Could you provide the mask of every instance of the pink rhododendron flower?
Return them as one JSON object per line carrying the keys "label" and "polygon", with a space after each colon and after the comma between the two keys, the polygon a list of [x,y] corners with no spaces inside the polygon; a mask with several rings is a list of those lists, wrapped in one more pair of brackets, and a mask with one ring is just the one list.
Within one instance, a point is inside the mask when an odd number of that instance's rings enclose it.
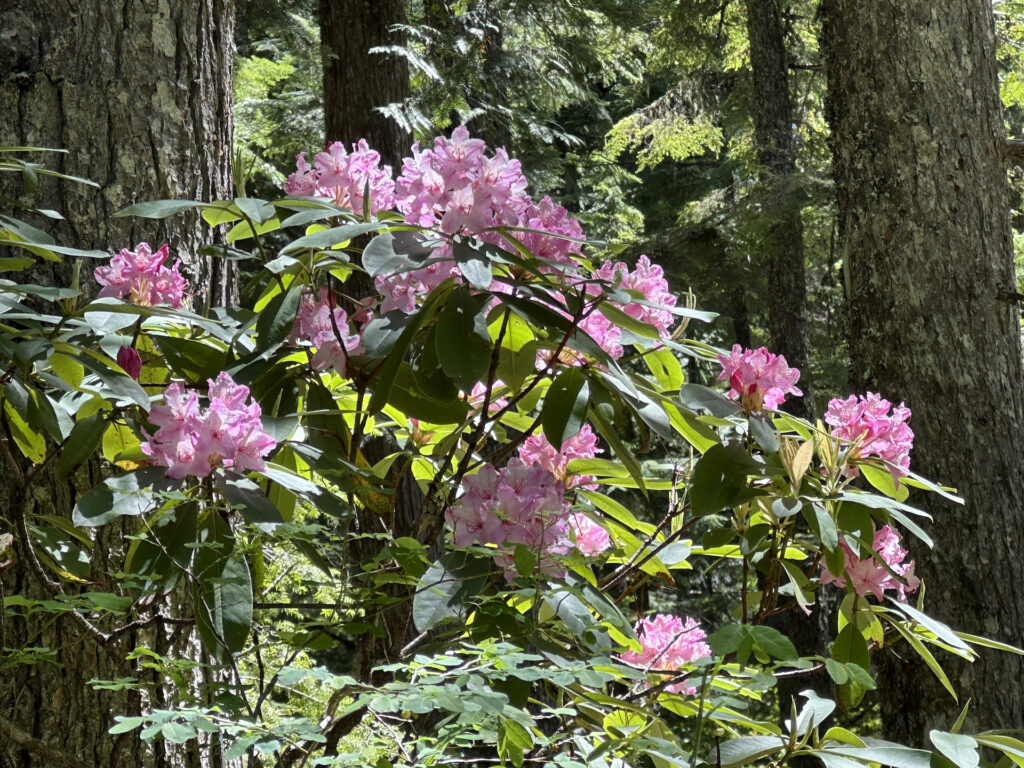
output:
{"label": "pink rhododendron flower", "polygon": [[845,573],[838,575],[833,575],[823,563],[824,571],[820,580],[822,584],[832,583],[839,587],[845,587],[848,579],[851,586],[858,595],[872,594],[881,602],[885,589],[895,589],[901,601],[905,601],[907,592],[915,592],[921,582],[914,574],[915,561],[905,562],[908,552],[902,548],[900,534],[892,526],[887,525],[874,533],[872,548],[890,568],[888,569],[871,555],[861,560],[845,541],[839,542],[845,556]]}
{"label": "pink rhododendron flower", "polygon": [[134,347],[128,346],[124,346],[119,349],[116,358],[118,364],[134,380],[138,381],[141,375],[142,363],[141,358],[138,352]]}
{"label": "pink rhododendron flower", "polygon": [[[659,614],[652,619],[642,618],[634,627],[642,647],[642,652],[630,651],[620,656],[624,662],[649,669],[662,670],[677,670],[697,659],[712,656],[712,651],[705,641],[706,635],[692,618],[665,614]],[[696,687],[687,685],[687,680],[667,686],[666,690],[673,693],[684,692],[688,694],[696,693]]]}
{"label": "pink rhododendron flower", "polygon": [[[352,331],[347,314],[342,308],[336,306],[331,310],[332,299],[327,288],[321,288],[315,300],[309,290],[305,291],[301,299],[293,329],[288,341],[293,345],[302,342],[310,344],[316,351],[310,362],[312,368],[317,371],[333,368],[344,375],[349,357],[363,353],[359,334]],[[369,318],[368,309],[362,309],[359,314]]]}
{"label": "pink rhododendron flower", "polygon": [[584,514],[576,513],[569,517],[569,524],[574,535],[576,548],[585,556],[595,556],[607,551],[612,545],[611,538],[607,531]]}
{"label": "pink rhododendron flower", "polygon": [[[871,392],[864,396],[852,395],[844,400],[836,398],[830,401],[824,419],[832,428],[832,435],[851,442],[860,441],[855,455],[850,456],[848,460],[876,456],[888,462],[890,471],[895,481],[908,474],[910,462],[909,453],[912,447],[914,434],[907,423],[911,415],[910,409],[901,403],[898,407],[892,408],[890,402]],[[847,471],[849,475],[856,476],[857,468],[850,465]]]}
{"label": "pink rhododendron flower", "polygon": [[763,408],[776,409],[789,393],[800,397],[803,393],[795,386],[800,376],[799,370],[788,367],[784,356],[772,354],[764,347],[754,350],[744,350],[738,344],[733,346],[730,354],[717,356],[723,368],[717,380],[727,380],[731,388],[728,394],[732,397],[739,397],[743,408],[748,411],[759,411]]}
{"label": "pink rhododendron flower", "polygon": [[165,388],[162,405],[152,406],[148,420],[158,429],[152,436],[144,431],[147,440],[140,445],[143,452],[152,458],[155,465],[167,467],[167,475],[178,480],[186,476],[206,477],[218,465],[241,472],[266,469],[264,459],[276,445],[276,441],[262,429],[260,406],[249,398],[249,388],[237,385],[227,373],[221,373],[216,380],[209,380],[209,407],[203,411],[199,405],[198,394],[177,382]]}
{"label": "pink rhododendron flower", "polygon": [[654,306],[632,302],[623,305],[617,304],[627,315],[657,328],[663,337],[669,335],[674,319],[672,313],[663,308],[673,308],[678,298],[670,291],[661,266],[652,264],[646,255],[640,255],[634,270],[630,271],[626,264],[619,262],[607,262],[598,269],[596,276],[614,285],[640,294],[643,300]]}
{"label": "pink rhododendron flower", "polygon": [[[556,449],[547,439],[542,432],[535,433],[526,439],[520,448],[518,454],[523,463],[529,466],[539,466],[551,472],[559,481],[566,482],[568,462],[574,459],[594,458],[598,452],[598,439],[589,424],[585,424],[577,434],[563,442],[561,449]],[[588,487],[595,479],[591,476],[575,476],[568,482],[567,487]]]}
{"label": "pink rhododendron flower", "polygon": [[148,244],[143,242],[138,244],[135,251],[124,249],[110,260],[109,265],[98,267],[94,270],[95,279],[103,287],[98,295],[104,297],[127,298],[132,303],[144,306],[169,305],[174,308],[182,308],[188,284],[179,271],[180,259],[170,268],[163,265],[169,254],[169,247],[166,243],[154,253]]}
{"label": "pink rhododendron flower", "polygon": [[285,186],[286,194],[300,196],[319,196],[332,198],[338,206],[348,208],[358,215],[364,212],[364,193],[369,185],[370,213],[376,215],[379,211],[393,208],[395,204],[395,187],[390,166],[380,166],[380,153],[369,148],[365,139],[361,139],[352,146],[352,152],[348,153],[341,142],[332,142],[325,151],[316,155],[315,164],[312,168],[302,152],[296,158],[297,170],[288,177]]}
{"label": "pink rhododendron flower", "polygon": [[464,493],[457,503],[446,511],[446,518],[454,533],[454,543],[458,546],[493,545],[499,548],[494,560],[506,570],[506,575],[510,580],[515,574],[512,552],[517,544],[525,545],[536,553],[541,573],[557,574],[562,572],[551,556],[567,553],[572,545],[568,533],[567,510],[563,497],[562,486],[550,472],[538,466],[528,467],[519,459],[512,459],[506,466],[498,469],[489,464],[463,481]]}

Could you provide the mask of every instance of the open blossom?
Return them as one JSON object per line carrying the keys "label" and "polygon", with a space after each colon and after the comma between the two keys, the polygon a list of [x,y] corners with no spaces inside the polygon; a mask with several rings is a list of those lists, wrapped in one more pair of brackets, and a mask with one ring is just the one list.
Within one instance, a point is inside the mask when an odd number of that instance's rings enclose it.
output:
{"label": "open blossom", "polygon": [[569,524],[574,536],[576,549],[585,556],[593,556],[601,554],[611,548],[612,544],[610,536],[607,531],[584,514],[576,513],[569,517]]}
{"label": "open blossom", "polygon": [[[907,423],[912,413],[903,403],[893,409],[890,402],[871,392],[864,396],[852,395],[844,400],[836,398],[830,401],[824,419],[832,428],[832,435],[851,442],[860,441],[855,455],[851,459],[875,456],[887,461],[894,480],[907,475],[910,463],[909,454],[913,444],[913,433]],[[847,473],[855,477],[858,471],[851,465]]]}
{"label": "open blossom", "polygon": [[364,194],[369,184],[370,212],[375,215],[380,211],[393,208],[395,204],[395,187],[390,166],[380,166],[380,153],[369,148],[365,139],[360,139],[349,154],[341,142],[331,142],[326,150],[316,155],[314,165],[310,166],[303,151],[296,158],[297,170],[288,177],[284,188],[287,194],[299,196],[319,196],[331,198],[338,206],[348,208],[360,216],[364,210]]}
{"label": "open blossom", "polygon": [[[535,433],[525,440],[518,452],[519,458],[528,466],[539,466],[549,471],[560,481],[566,482],[568,464],[571,460],[593,458],[599,452],[598,439],[589,424],[585,424],[577,434],[563,442],[561,449],[556,449],[547,439],[542,432]],[[568,481],[567,487],[586,487],[595,479],[591,476],[575,476]]]}
{"label": "open blossom", "polygon": [[[293,329],[289,339],[292,344],[303,342],[310,344],[316,351],[310,362],[312,368],[317,371],[332,368],[344,374],[349,356],[363,354],[360,335],[352,331],[347,314],[341,307],[333,306],[328,288],[321,288],[315,300],[310,290],[305,291],[301,299]],[[367,316],[368,309],[356,314]]]}
{"label": "open blossom", "polygon": [[802,393],[795,385],[801,376],[798,369],[788,367],[784,356],[772,354],[764,347],[754,350],[746,350],[735,344],[728,355],[719,355],[718,360],[723,369],[717,380],[727,380],[730,385],[729,397],[739,397],[743,408],[748,411],[759,411],[763,408],[776,409],[789,393],[800,397]]}
{"label": "open blossom", "polygon": [[541,573],[560,573],[559,569],[551,556],[567,553],[572,545],[568,533],[567,511],[561,485],[551,473],[538,466],[528,467],[520,459],[512,459],[506,466],[498,469],[489,464],[463,482],[464,494],[455,505],[446,511],[446,518],[454,533],[454,542],[457,546],[492,545],[498,547],[494,560],[505,569],[508,578],[514,577],[514,561],[512,553],[516,545],[526,545],[538,555]]}
{"label": "open blossom", "polygon": [[174,308],[182,308],[188,284],[179,271],[180,259],[171,267],[163,266],[169,255],[169,247],[166,243],[153,253],[148,243],[138,243],[134,251],[125,249],[111,258],[109,265],[95,268],[94,277],[102,287],[98,295],[104,297],[127,298],[132,303],[144,306],[169,305]]}
{"label": "open blossom", "polygon": [[142,452],[152,458],[155,465],[167,467],[167,475],[178,480],[186,476],[206,477],[218,465],[241,472],[266,469],[264,459],[276,445],[276,441],[262,429],[260,406],[249,398],[249,388],[236,384],[228,374],[223,372],[214,380],[209,380],[208,409],[200,408],[198,394],[193,390],[187,390],[179,383],[172,384],[164,389],[163,404],[152,406],[148,419],[158,429],[151,435],[143,431],[147,439],[141,445]]}
{"label": "open blossom", "polygon": [[892,526],[887,525],[874,533],[872,548],[888,567],[888,569],[870,554],[861,560],[845,541],[839,542],[845,556],[845,572],[839,575],[832,574],[826,567],[821,577],[821,584],[832,583],[840,587],[846,587],[847,579],[857,594],[863,596],[871,593],[880,601],[886,589],[895,589],[901,601],[905,601],[907,592],[915,592],[921,582],[914,574],[915,561],[905,562],[908,554],[901,546],[901,536]]}
{"label": "open blossom", "polygon": [[[633,627],[642,646],[641,652],[630,651],[620,656],[624,662],[649,669],[664,670],[677,670],[697,659],[712,656],[712,651],[705,641],[706,635],[692,618],[665,614],[659,614],[653,618],[643,618]],[[673,693],[684,692],[690,694],[696,693],[696,687],[687,685],[687,680],[667,686],[666,690]]]}

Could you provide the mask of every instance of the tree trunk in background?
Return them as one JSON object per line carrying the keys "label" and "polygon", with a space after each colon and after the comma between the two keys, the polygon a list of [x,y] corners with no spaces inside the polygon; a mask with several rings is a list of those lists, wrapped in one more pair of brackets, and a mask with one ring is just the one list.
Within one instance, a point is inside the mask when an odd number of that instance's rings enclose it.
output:
{"label": "tree trunk in background", "polygon": [[793,181],[796,167],[785,35],[778,0],[747,0],[746,5],[753,85],[752,107],[758,161],[760,165],[760,197],[762,201],[763,237],[757,245],[767,258],[768,280],[768,321],[772,352],[784,355],[789,365],[800,369],[803,398],[789,400],[786,409],[801,417],[810,418],[813,404],[808,364],[807,298],[801,214]]}
{"label": "tree trunk in background", "polygon": [[[1020,543],[1024,522],[1024,416],[1019,311],[1001,292],[1015,285],[992,11],[988,0],[903,0],[897,3],[825,0],[822,44],[826,59],[837,202],[850,308],[851,381],[861,390],[873,390],[912,409],[915,440],[912,462],[916,471],[959,488],[967,503],[962,507],[916,492],[910,500],[927,506],[936,518],[927,527],[937,543],[934,551],[906,536],[928,588],[926,609],[956,628],[1020,645],[1024,642],[1024,592]],[[950,729],[965,699],[972,700],[965,730],[1024,727],[1024,666],[1018,656],[985,651],[979,663],[953,665],[948,654],[941,655],[962,703],[956,704],[905,644],[897,644],[880,662],[882,721],[889,737],[922,744],[930,728]]]}
{"label": "tree trunk in background", "polygon": [[323,80],[326,141],[342,141],[347,146],[363,137],[380,154],[384,163],[391,165],[396,174],[401,172],[401,159],[408,153],[411,137],[400,128],[396,121],[380,113],[377,108],[404,101],[410,94],[409,72],[405,59],[394,55],[370,54],[370,48],[405,44],[404,34],[390,28],[406,22],[405,0],[319,0],[321,42],[323,49]]}
{"label": "tree trunk in background", "polygon": [[[68,182],[42,181],[31,201],[39,207],[57,209],[67,220],[42,224],[64,245],[115,250],[146,240],[155,247],[168,240],[193,288],[193,307],[234,302],[238,287],[229,263],[196,256],[198,246],[210,237],[196,215],[155,222],[110,216],[135,201],[165,198],[211,199],[230,195],[233,0],[134,0],[128,4],[95,0],[0,0],[0,143],[65,148],[70,154],[47,156],[51,167],[98,182],[100,190]],[[188,645],[188,628],[177,626],[126,636],[104,647],[70,620],[41,614],[28,620],[11,615],[0,617],[4,647],[41,646],[55,649],[54,663],[26,664],[15,654],[0,655],[0,767],[5,768],[83,766],[194,766],[207,759],[194,748],[143,747],[136,731],[116,736],[106,734],[115,715],[137,713],[143,701],[139,693],[95,691],[86,681],[140,674],[123,659],[134,646],[146,645],[159,652]],[[100,467],[93,464],[62,480],[50,472],[29,490],[26,513],[69,516],[76,497],[100,478]],[[110,589],[110,572],[121,569],[127,544],[118,525],[98,529],[91,578]],[[2,594],[40,598],[51,597],[28,567],[23,540],[17,540],[15,564],[0,570]],[[22,509],[11,482],[0,484],[0,517],[12,522]],[[35,278],[66,285],[70,269],[62,267]],[[159,685],[151,706],[161,706]],[[3,466],[9,478],[15,468]]]}

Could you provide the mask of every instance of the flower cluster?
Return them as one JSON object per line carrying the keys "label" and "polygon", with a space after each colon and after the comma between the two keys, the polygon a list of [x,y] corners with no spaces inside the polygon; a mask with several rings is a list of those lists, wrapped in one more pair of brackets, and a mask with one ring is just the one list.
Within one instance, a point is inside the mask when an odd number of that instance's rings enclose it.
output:
{"label": "flower cluster", "polygon": [[149,421],[158,428],[152,436],[144,431],[147,440],[140,445],[143,452],[152,458],[154,464],[167,467],[167,475],[178,480],[186,476],[206,477],[217,466],[224,466],[240,472],[265,469],[264,459],[276,445],[276,441],[262,429],[260,405],[253,401],[249,402],[249,388],[235,384],[229,374],[221,372],[216,380],[209,380],[209,408],[201,410],[197,393],[175,382],[164,390],[164,405],[154,405],[150,411]]}
{"label": "flower cluster", "polygon": [[[634,627],[642,647],[640,652],[630,651],[620,656],[624,662],[649,669],[662,670],[677,670],[697,659],[712,656],[712,651],[705,641],[706,635],[692,618],[665,614],[659,614],[652,619],[642,618]],[[688,685],[686,680],[665,687],[667,691],[675,693],[682,692],[689,694],[697,693],[695,687]]]}
{"label": "flower cluster", "polygon": [[886,589],[895,589],[901,601],[905,601],[907,593],[916,591],[920,582],[914,573],[915,561],[905,562],[908,552],[902,548],[900,534],[892,526],[887,525],[874,533],[872,548],[884,564],[870,554],[861,560],[845,541],[839,542],[845,556],[845,572],[838,575],[833,574],[823,565],[825,569],[820,580],[822,585],[832,583],[839,587],[845,587],[848,579],[851,586],[858,595],[864,596],[870,592],[880,601]]}
{"label": "flower cluster", "polygon": [[596,271],[597,277],[617,287],[639,294],[646,304],[631,302],[618,306],[629,316],[656,327],[663,336],[667,335],[673,323],[673,314],[666,309],[676,306],[677,297],[671,293],[662,268],[653,264],[645,254],[638,258],[634,271],[630,271],[626,264],[619,262],[607,262]]}
{"label": "flower cluster", "polygon": [[556,573],[560,570],[550,556],[564,554],[572,547],[568,532],[567,510],[563,496],[562,486],[551,472],[538,466],[528,466],[518,459],[511,459],[506,466],[498,469],[487,463],[477,474],[467,477],[463,482],[464,493],[457,503],[446,511],[446,518],[454,532],[454,542],[457,546],[492,545],[499,548],[494,560],[505,569],[508,579],[514,576],[514,562],[511,551],[517,545],[526,545],[538,555],[541,573]]}
{"label": "flower cluster", "polygon": [[[858,445],[854,454],[849,459],[864,458],[875,456],[886,462],[895,481],[908,474],[910,464],[909,453],[913,444],[913,433],[907,423],[912,413],[903,403],[893,409],[890,402],[871,392],[865,396],[852,395],[844,400],[836,398],[830,401],[824,419],[832,429],[832,435]],[[856,467],[849,467],[848,474],[856,476]]]}
{"label": "flower cluster", "polygon": [[98,296],[121,298],[127,296],[130,302],[144,306],[169,305],[173,308],[182,308],[189,285],[179,271],[180,259],[170,268],[163,265],[169,254],[169,247],[166,243],[154,253],[148,244],[144,242],[138,244],[135,251],[124,249],[117,255],[112,257],[109,265],[96,268],[94,274],[96,281],[103,286]]}
{"label": "flower cluster", "polygon": [[284,188],[288,195],[330,197],[338,206],[347,208],[360,215],[364,212],[364,193],[369,184],[371,214],[375,215],[380,211],[395,207],[395,187],[390,166],[381,166],[379,152],[369,149],[365,139],[360,139],[353,147],[352,153],[347,153],[342,142],[332,142],[325,151],[316,155],[314,166],[310,166],[306,160],[304,151],[297,156],[297,170],[288,177]]}
{"label": "flower cluster", "polygon": [[518,160],[510,159],[504,149],[499,149],[490,157],[486,155],[486,145],[482,140],[470,138],[465,125],[454,129],[450,139],[443,136],[435,137],[433,149],[420,150],[418,143],[413,146],[413,157],[403,159],[402,172],[396,183],[396,205],[408,223],[439,229],[447,234],[475,234],[486,228],[498,225],[518,224],[520,220],[518,213],[525,210],[530,201],[526,193],[527,183]]}
{"label": "flower cluster", "polygon": [[566,483],[567,487],[589,487],[593,481],[593,476],[578,476],[571,478],[566,477],[569,460],[592,458],[599,452],[597,438],[589,424],[585,424],[577,434],[563,442],[561,449],[556,449],[547,439],[542,432],[535,433],[525,440],[518,453],[520,459],[527,465],[536,465],[548,470],[560,481]]}
{"label": "flower cluster", "polygon": [[764,408],[775,409],[782,403],[788,393],[799,397],[803,394],[795,385],[801,376],[798,369],[788,367],[784,356],[772,354],[764,347],[754,350],[746,350],[737,345],[733,346],[730,354],[717,356],[722,369],[717,380],[727,380],[730,385],[729,397],[739,397],[744,410],[759,411]]}
{"label": "flower cluster", "polygon": [[303,295],[297,313],[296,321],[289,339],[290,344],[309,343],[316,351],[310,362],[312,368],[317,371],[332,368],[344,374],[349,357],[363,353],[359,334],[352,331],[347,314],[342,308],[333,305],[327,288],[321,288],[316,299],[308,289]]}

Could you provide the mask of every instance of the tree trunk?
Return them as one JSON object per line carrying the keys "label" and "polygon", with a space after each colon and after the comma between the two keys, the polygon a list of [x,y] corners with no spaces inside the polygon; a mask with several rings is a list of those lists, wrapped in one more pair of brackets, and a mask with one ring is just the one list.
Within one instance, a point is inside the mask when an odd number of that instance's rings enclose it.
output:
{"label": "tree trunk", "polygon": [[[233,0],[135,0],[126,4],[95,0],[0,0],[0,143],[69,149],[66,156],[49,155],[50,167],[98,182],[99,190],[70,182],[42,181],[31,202],[63,213],[65,222],[43,224],[64,245],[117,251],[145,240],[155,247],[168,240],[192,286],[194,308],[234,302],[237,293],[236,278],[226,262],[196,256],[199,245],[210,237],[196,216],[171,218],[158,223],[110,216],[135,201],[165,198],[211,199],[230,195]],[[144,703],[140,693],[96,691],[86,681],[112,679],[141,673],[124,658],[131,649],[148,642],[159,653],[170,643],[189,645],[187,628],[167,625],[144,637],[134,633],[103,645],[71,619],[37,614],[28,618],[1,616],[4,653],[0,658],[0,767],[127,766],[197,765],[204,760],[194,747],[174,751],[142,746],[136,731],[116,736],[106,734],[115,714],[136,714]],[[41,514],[69,517],[76,496],[102,477],[98,463],[62,480],[48,472],[21,496],[14,483],[20,468],[1,462],[8,481],[0,486],[0,518],[9,521]],[[18,536],[15,559],[0,570],[2,594],[41,599],[53,597],[30,566],[29,542]],[[98,529],[92,564],[92,579],[112,590],[111,573],[121,569],[127,544],[118,525]],[[53,661],[27,665],[15,650],[28,646],[53,648]],[[66,286],[70,269],[64,266],[34,278]],[[89,263],[83,267],[83,279],[92,271]]]}
{"label": "tree trunk", "polygon": [[320,27],[323,50],[323,82],[326,137],[328,141],[342,141],[347,146],[363,137],[381,155],[383,162],[390,165],[396,173],[401,172],[401,160],[407,153],[411,138],[393,119],[382,114],[377,108],[404,101],[410,94],[409,73],[405,59],[394,55],[368,53],[373,47],[405,44],[405,34],[391,28],[406,21],[405,0],[320,0]]}
{"label": "tree trunk", "polygon": [[[959,507],[935,497],[910,499],[927,507],[936,517],[928,526],[937,544],[933,551],[918,543],[912,549],[928,589],[927,610],[957,628],[1020,645],[1024,642],[1024,585],[1019,548],[1024,522],[1024,428],[1019,311],[1003,292],[1015,284],[992,10],[988,0],[874,2],[825,0],[822,44],[826,59],[837,203],[850,309],[851,382],[911,407],[915,440],[912,462],[916,471],[959,488],[967,503]],[[889,737],[921,744],[930,728],[949,729],[967,698],[971,703],[966,729],[1024,727],[1024,666],[1018,656],[984,651],[978,664],[949,665],[961,703],[957,705],[903,643],[884,654],[880,672],[882,719]]]}
{"label": "tree trunk", "polygon": [[784,355],[789,364],[801,370],[801,386],[805,397],[792,400],[787,407],[796,415],[809,418],[812,411],[812,394],[808,368],[809,350],[807,324],[807,305],[802,222],[793,180],[796,165],[785,36],[779,4],[782,0],[747,0],[747,27],[750,49],[753,86],[752,108],[758,161],[760,165],[760,195],[764,230],[757,247],[766,255],[768,274],[768,321],[772,352]]}

